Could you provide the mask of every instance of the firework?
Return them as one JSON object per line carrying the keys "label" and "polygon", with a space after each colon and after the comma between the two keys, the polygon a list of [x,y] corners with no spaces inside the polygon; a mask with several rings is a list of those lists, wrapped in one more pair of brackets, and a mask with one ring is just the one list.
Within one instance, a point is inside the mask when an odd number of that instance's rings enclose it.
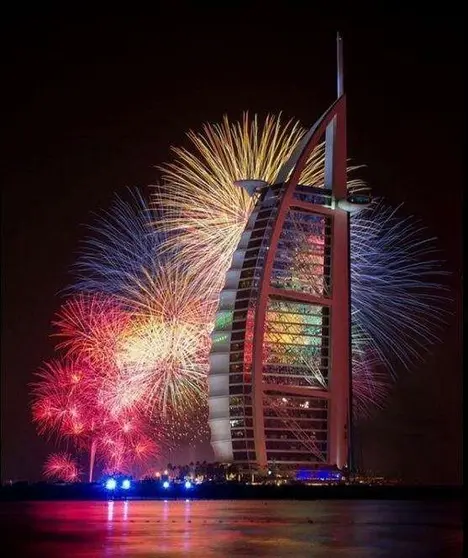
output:
{"label": "firework", "polygon": [[116,415],[135,406],[149,409],[153,415],[166,417],[194,407],[193,402],[201,397],[206,402],[206,380],[209,344],[209,330],[216,305],[216,299],[209,300],[193,273],[188,273],[185,268],[164,265],[164,258],[155,254],[162,235],[147,227],[158,213],[147,208],[140,193],[134,192],[130,201],[116,200],[108,214],[93,227],[97,238],[89,238],[79,264],[91,278],[100,277],[100,284],[93,280],[85,285],[76,284],[92,294],[79,294],[64,304],[54,322],[60,342],[57,349],[65,349],[69,356],[84,355],[91,360],[103,378],[99,400]]}
{"label": "firework", "polygon": [[64,481],[65,482],[73,482],[79,480],[80,475],[81,473],[77,464],[77,463],[70,454],[63,452],[61,453],[52,453],[47,459],[44,466],[44,474],[47,478]]}
{"label": "firework", "polygon": [[38,429],[41,434],[48,433],[59,438],[67,437],[76,438],[84,436],[92,427],[88,412],[88,401],[94,388],[89,381],[90,374],[88,364],[69,360],[64,362],[54,361],[48,363],[37,373],[38,381],[33,384],[33,402],[32,406],[33,420],[38,424]]}
{"label": "firework", "polygon": [[150,460],[156,457],[159,452],[159,446],[156,440],[160,438],[161,430],[157,431],[150,427],[149,423],[143,415],[132,410],[131,412],[123,413],[118,417],[107,418],[97,443],[100,451],[105,471],[111,473],[129,473],[134,471],[135,465],[145,465]]}
{"label": "firework", "polygon": [[437,339],[436,333],[445,315],[442,302],[447,301],[444,287],[439,282],[444,273],[440,269],[440,262],[435,257],[436,251],[434,238],[425,237],[425,231],[415,219],[409,217],[402,219],[398,217],[396,210],[385,206],[382,202],[376,201],[369,207],[351,218],[351,296],[354,346],[363,337],[374,352],[391,369],[396,360],[407,366],[422,354],[422,350]]}
{"label": "firework", "polygon": [[45,365],[37,374],[39,379],[33,386],[33,420],[37,423],[39,433],[53,435],[57,438],[71,440],[77,449],[89,452],[89,479],[92,480],[94,467],[96,459],[112,469],[129,470],[134,463],[152,458],[158,451],[157,441],[160,437],[161,427],[154,430],[150,423],[135,407],[129,406],[117,413],[105,404],[110,397],[103,397],[103,392],[118,383],[110,381],[109,374],[102,376],[87,362],[68,361],[54,361]]}
{"label": "firework", "polygon": [[[224,277],[256,201],[256,197],[250,197],[245,190],[234,185],[235,181],[242,179],[260,179],[270,183],[274,181],[280,168],[289,157],[306,132],[299,122],[291,120],[283,124],[280,116],[267,116],[262,124],[256,115],[251,120],[246,112],[241,122],[231,123],[225,116],[221,124],[205,125],[201,134],[191,131],[187,134],[193,146],[193,152],[183,148],[174,148],[175,162],[161,166],[164,181],[170,187],[156,189],[153,199],[153,208],[164,218],[154,221],[155,229],[166,236],[161,252],[176,252],[178,261],[184,261],[197,276],[204,279],[205,287],[219,293]],[[311,154],[301,176],[302,184],[324,186],[324,144],[320,144]],[[352,179],[349,185],[356,189],[363,183]]]}
{"label": "firework", "polygon": [[125,312],[115,297],[99,294],[85,295],[81,294],[69,300],[62,306],[53,323],[56,328],[55,335],[61,339],[56,349],[64,349],[67,355],[71,357],[77,356],[88,359],[97,367],[106,367],[113,363],[119,341],[128,327],[130,318],[129,314]]}
{"label": "firework", "polygon": [[157,211],[149,207],[143,195],[138,189],[129,189],[127,199],[116,196],[109,210],[96,217],[94,224],[90,227],[91,235],[84,241],[81,253],[73,269],[77,279],[69,290],[84,293],[98,293],[110,295],[118,295],[124,291],[128,284],[146,272],[152,274],[153,266],[161,261],[161,255],[157,256],[159,246],[165,237],[153,227],[152,223],[159,219]]}
{"label": "firework", "polygon": [[115,297],[95,293],[77,295],[66,302],[61,308],[54,321],[56,331],[55,336],[61,340],[56,349],[64,350],[69,358],[85,359],[91,365],[94,384],[94,400],[103,408],[113,416],[117,416],[123,411],[139,405],[138,397],[127,381],[128,371],[121,359],[122,347],[126,344],[133,326],[133,316]]}
{"label": "firework", "polygon": [[32,406],[33,420],[37,424],[39,433],[44,434],[55,435],[59,440],[63,438],[71,439],[76,447],[89,449],[90,457],[90,481],[92,477],[97,446],[97,439],[105,421],[102,407],[97,405],[95,398],[98,386],[97,378],[89,364],[85,362],[79,362],[68,359],[66,362],[54,361],[47,363],[37,374],[39,381],[33,384],[33,402]]}
{"label": "firework", "polygon": [[[226,117],[220,125],[206,125],[201,133],[188,133],[194,149],[175,148],[175,162],[162,167],[166,189],[158,188],[153,197],[154,207],[165,217],[154,226],[168,236],[162,249],[177,254],[176,261],[183,261],[199,277],[204,279],[205,291],[211,297],[218,297],[234,252],[256,201],[235,185],[235,181],[243,179],[260,179],[271,183],[305,132],[297,122],[282,123],[279,117],[268,117],[262,126],[255,116],[251,121],[246,114],[241,123],[230,123]],[[376,388],[371,388],[371,366],[362,356],[362,347],[366,345],[373,354],[372,361],[378,356],[390,369],[397,359],[406,364],[434,339],[434,325],[441,320],[439,285],[436,280],[435,261],[426,257],[433,251],[433,239],[420,239],[421,230],[413,219],[399,220],[393,211],[375,202],[371,208],[353,215],[351,222],[351,265],[353,341],[353,366],[357,374],[361,371],[366,376],[356,394],[362,403],[359,408],[372,401],[379,402],[384,383],[382,375],[376,376]],[[322,292],[326,286],[317,281],[314,270],[322,257],[318,254],[298,259],[290,271],[291,281],[307,284],[315,292]],[[311,155],[301,178],[301,183],[321,187],[324,181],[324,148],[322,144]],[[351,180],[347,187],[354,190],[364,187],[361,181]]]}
{"label": "firework", "polygon": [[209,349],[209,338],[201,332],[200,327],[177,321],[161,322],[152,318],[135,327],[122,349],[119,358],[123,363],[122,369],[128,371],[128,388],[139,389],[141,396],[165,416],[168,405],[179,409],[189,408],[195,396],[204,394],[207,370],[207,357]]}
{"label": "firework", "polygon": [[206,400],[207,389],[206,384],[212,315],[215,309],[214,301],[206,299],[194,280],[181,270],[173,267],[159,268],[156,277],[146,276],[144,284],[137,282],[128,295],[126,302],[134,308],[133,327],[122,341],[118,355],[119,365],[124,372],[126,391],[136,393],[138,398],[143,401],[155,412],[166,418],[169,412],[179,414],[190,411],[198,400]]}
{"label": "firework", "polygon": [[[66,358],[44,366],[33,389],[33,417],[40,433],[71,441],[78,451],[89,451],[91,480],[95,461],[106,471],[127,473],[144,467],[163,450],[206,439],[208,433],[207,380],[210,337],[216,319],[216,330],[223,330],[222,322],[232,318],[232,312],[215,314],[219,296],[234,253],[257,200],[233,183],[240,179],[259,179],[271,183],[306,131],[295,121],[282,122],[280,117],[269,116],[262,122],[245,114],[241,122],[206,125],[200,133],[188,132],[193,149],[175,148],[173,162],[162,167],[163,181],[156,189],[150,207],[138,189],[130,190],[127,199],[116,197],[109,211],[96,218],[74,270],[78,279],[70,289],[75,294],[64,303],[54,321],[57,348]],[[435,337],[434,327],[443,318],[433,239],[425,239],[423,229],[412,219],[399,219],[395,211],[375,202],[369,208],[351,216],[352,381],[355,413],[361,416],[383,403],[389,386],[389,371],[397,359],[408,366]],[[303,341],[290,352],[304,373],[300,384],[325,389],[329,378],[324,376],[320,353],[321,315],[302,311],[284,324],[284,315],[272,306],[264,346],[266,360],[282,362],[279,351],[286,340],[293,347],[295,337]],[[276,279],[318,296],[328,295],[329,284],[323,279],[324,253],[322,221],[313,227],[291,217],[290,237],[296,244],[295,259]],[[319,145],[310,156],[300,182],[322,188],[324,181],[324,145]],[[57,454],[47,461],[46,474],[58,478],[54,470],[71,479],[70,456]],[[248,317],[244,363],[252,363],[253,323]],[[280,415],[291,421],[282,399],[274,402]],[[319,440],[303,439],[313,454],[319,452]],[[364,188],[360,181],[350,180],[349,189]]]}
{"label": "firework", "polygon": [[[191,424],[199,425],[200,408],[207,405],[206,381],[208,365],[210,318],[214,311],[214,304],[197,294],[197,289],[184,272],[172,268],[158,268],[157,275],[143,274],[142,279],[134,278],[132,286],[126,289],[125,299],[117,302],[116,298],[98,294],[76,296],[65,303],[55,319],[56,334],[61,340],[57,347],[65,351],[69,357],[81,357],[92,364],[94,382],[93,405],[109,414],[109,420],[101,419],[101,424],[107,424],[106,428],[112,428],[109,422],[125,413],[145,412],[149,420],[156,421],[159,432],[169,432],[167,443],[172,445],[188,431],[183,415]],[[129,459],[117,456],[128,456],[127,448],[115,443],[111,460],[115,465]],[[99,457],[103,445],[94,438],[92,443],[99,446],[93,450]],[[197,432],[206,430],[197,427]],[[43,421],[42,428],[47,428]]]}
{"label": "firework", "polygon": [[[246,113],[241,123],[231,124],[226,116],[220,125],[206,125],[201,133],[189,132],[188,136],[194,147],[193,153],[183,148],[174,148],[175,161],[162,167],[163,179],[171,188],[158,189],[154,196],[154,208],[165,217],[155,224],[155,229],[168,235],[164,246],[167,251],[175,250],[178,259],[184,262],[197,276],[204,279],[205,288],[219,294],[226,272],[256,200],[248,195],[244,189],[234,186],[234,182],[242,177],[272,181],[281,166],[288,158],[305,132],[297,122],[290,121],[283,124],[280,118],[268,116],[262,126],[256,115],[251,121]],[[305,178],[311,183],[323,182],[324,148],[320,147],[312,155],[304,172]]]}

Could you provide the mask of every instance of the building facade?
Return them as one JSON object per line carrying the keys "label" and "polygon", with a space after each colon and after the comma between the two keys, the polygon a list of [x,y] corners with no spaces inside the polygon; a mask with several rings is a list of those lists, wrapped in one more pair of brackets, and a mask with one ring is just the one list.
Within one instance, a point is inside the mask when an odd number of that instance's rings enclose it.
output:
{"label": "building facade", "polygon": [[[349,211],[364,199],[350,197],[347,190],[346,117],[345,97],[339,87],[337,100],[307,133],[271,185],[252,180],[240,183],[258,200],[232,260],[221,295],[212,338],[209,381],[209,416],[212,446],[218,461],[235,463],[248,470],[263,470],[274,467],[289,470],[328,466],[344,467],[348,464],[350,407],[350,287],[349,264]],[[325,183],[321,185],[300,184],[301,173],[311,153],[325,139]]]}

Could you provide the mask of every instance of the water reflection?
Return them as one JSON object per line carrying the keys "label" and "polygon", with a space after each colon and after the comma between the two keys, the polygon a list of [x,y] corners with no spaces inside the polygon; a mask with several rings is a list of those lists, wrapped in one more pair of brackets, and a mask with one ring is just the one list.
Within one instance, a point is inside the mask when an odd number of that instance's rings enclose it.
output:
{"label": "water reflection", "polygon": [[190,549],[190,539],[191,535],[189,527],[191,520],[190,518],[191,514],[190,500],[186,499],[185,501],[184,514],[185,523],[184,536],[184,550],[187,554]]}
{"label": "water reflection", "polygon": [[[0,525],[2,529],[2,556],[45,556],[49,558],[115,556],[133,557],[168,556],[234,557],[238,556],[311,557],[358,556],[362,558],[378,558],[409,555],[413,558],[425,556],[461,556],[462,543],[461,528],[461,506],[456,503],[432,503],[357,501],[298,502],[278,501],[195,501],[187,499],[178,501],[41,502],[0,504]],[[15,551],[10,554],[3,554],[7,546]]]}
{"label": "water reflection", "polygon": [[114,505],[114,501],[109,501],[107,505],[108,505],[107,516],[107,520],[109,524],[109,527],[111,527],[111,524],[113,520]]}

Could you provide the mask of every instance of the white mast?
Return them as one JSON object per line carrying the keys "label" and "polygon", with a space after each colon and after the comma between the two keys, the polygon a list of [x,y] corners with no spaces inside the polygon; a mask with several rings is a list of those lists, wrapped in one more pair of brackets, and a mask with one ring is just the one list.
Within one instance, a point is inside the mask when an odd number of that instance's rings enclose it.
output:
{"label": "white mast", "polygon": [[343,95],[344,91],[343,74],[343,44],[341,36],[338,31],[337,36],[337,98],[339,98]]}

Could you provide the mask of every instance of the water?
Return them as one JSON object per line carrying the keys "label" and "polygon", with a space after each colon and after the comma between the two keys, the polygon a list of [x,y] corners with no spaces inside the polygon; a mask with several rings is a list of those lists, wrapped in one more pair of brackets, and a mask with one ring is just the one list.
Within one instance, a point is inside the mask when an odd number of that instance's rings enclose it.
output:
{"label": "water", "polygon": [[1,556],[18,558],[37,557],[57,558],[132,557],[136,558],[194,556],[203,558],[220,557],[242,557],[373,558],[418,558],[427,557],[456,558],[462,556],[462,533],[461,504],[457,502],[341,501],[315,501],[309,502],[281,501],[143,501],[88,502],[61,502],[0,503]]}

